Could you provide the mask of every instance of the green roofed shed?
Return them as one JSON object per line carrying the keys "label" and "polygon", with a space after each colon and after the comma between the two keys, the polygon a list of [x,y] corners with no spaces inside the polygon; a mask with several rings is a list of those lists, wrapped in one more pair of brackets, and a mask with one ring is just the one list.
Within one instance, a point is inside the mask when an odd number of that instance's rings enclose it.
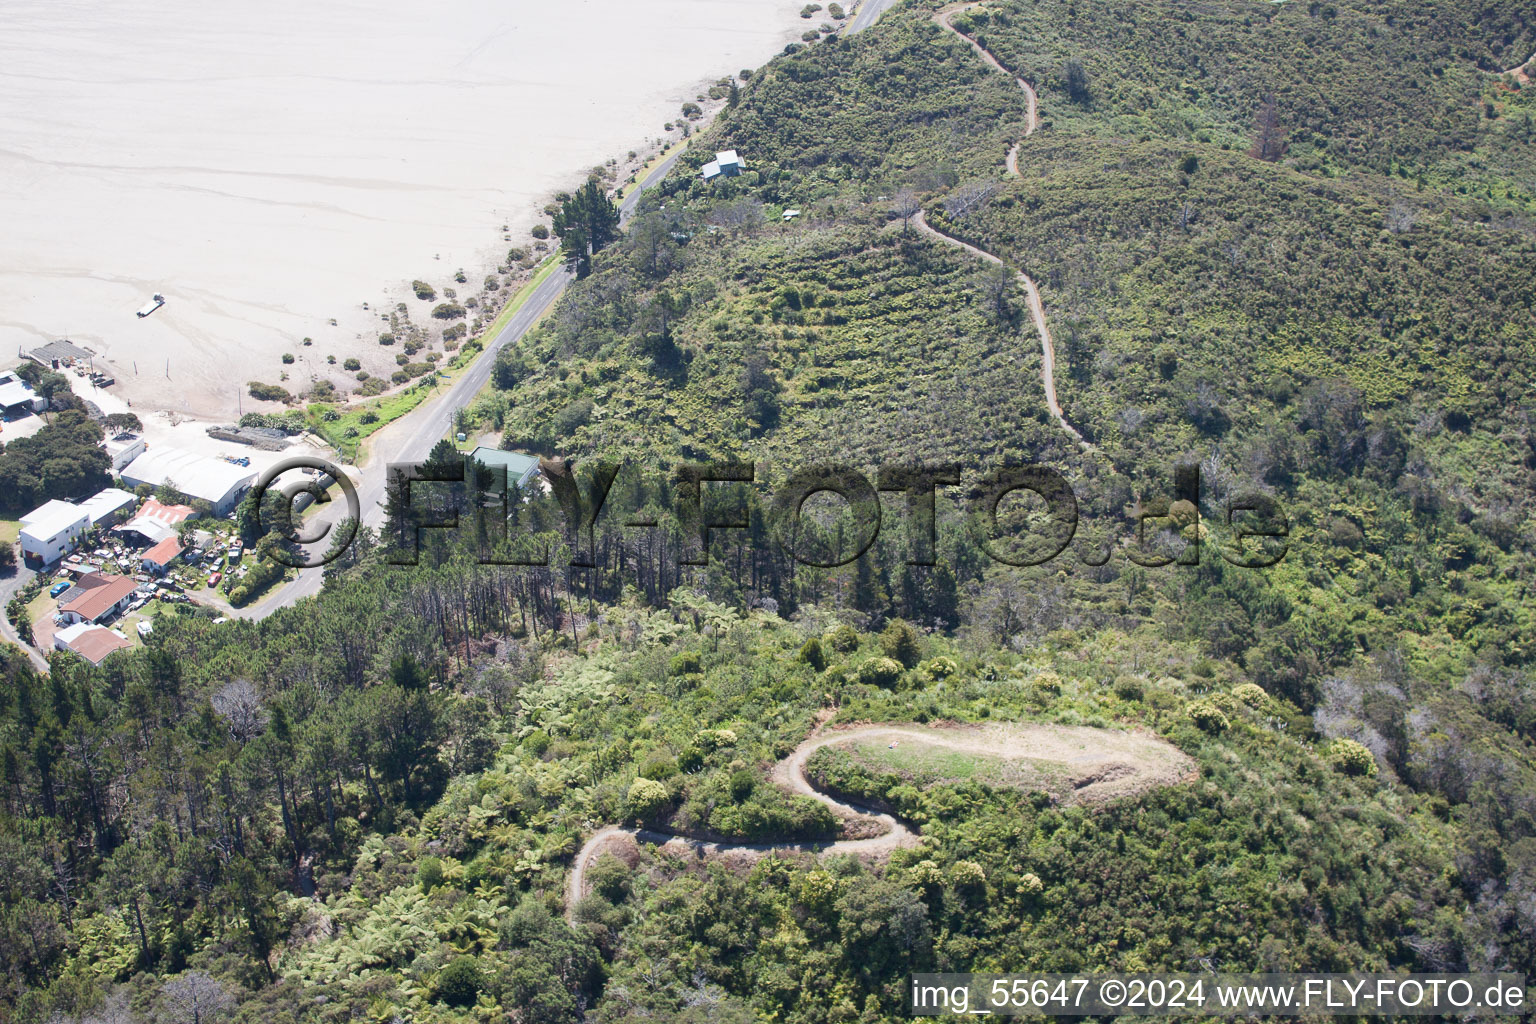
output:
{"label": "green roofed shed", "polygon": [[467,458],[488,468],[505,467],[508,483],[515,483],[521,488],[526,488],[531,480],[538,475],[539,460],[535,457],[524,454],[483,446],[479,446]]}

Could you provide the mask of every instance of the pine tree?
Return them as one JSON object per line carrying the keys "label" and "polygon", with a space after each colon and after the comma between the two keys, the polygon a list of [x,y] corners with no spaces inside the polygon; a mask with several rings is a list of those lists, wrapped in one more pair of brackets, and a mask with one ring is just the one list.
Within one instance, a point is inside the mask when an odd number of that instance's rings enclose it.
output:
{"label": "pine tree", "polygon": [[554,232],[561,240],[566,262],[575,269],[578,277],[586,277],[591,271],[591,258],[617,238],[619,231],[619,212],[617,206],[606,196],[595,178],[589,178],[586,183],[564,202],[561,209],[554,217]]}

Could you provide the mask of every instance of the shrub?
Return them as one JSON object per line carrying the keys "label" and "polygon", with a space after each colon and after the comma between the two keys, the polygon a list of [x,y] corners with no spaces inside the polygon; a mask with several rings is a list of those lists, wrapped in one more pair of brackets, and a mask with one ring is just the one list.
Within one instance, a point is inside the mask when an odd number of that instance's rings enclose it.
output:
{"label": "shrub", "polygon": [[857,649],[859,645],[859,635],[852,627],[846,624],[840,624],[827,633],[824,638],[824,643],[836,652],[845,654]]}
{"label": "shrub", "polygon": [[419,300],[426,301],[430,301],[436,298],[436,293],[434,288],[426,282],[419,280],[412,281],[412,288],[415,295]]}
{"label": "shrub", "polygon": [[465,317],[466,311],[464,307],[456,302],[445,302],[434,307],[431,314],[434,318],[446,320],[451,319],[459,319]]}
{"label": "shrub", "polygon": [[1229,717],[1235,715],[1240,709],[1240,703],[1229,693],[1213,693],[1207,699],[1207,703]]}
{"label": "shrub", "polygon": [[532,237],[542,240],[549,238],[549,228],[545,225],[541,223],[535,224],[531,230]]}
{"label": "shrub", "polygon": [[627,793],[629,811],[632,817],[642,820],[648,819],[665,807],[669,800],[669,794],[666,786],[659,782],[648,778],[638,777],[631,784]]}
{"label": "shrub", "polygon": [[564,406],[554,417],[552,424],[556,437],[566,437],[588,422],[594,409],[594,402],[589,397],[581,397]]}
{"label": "shrub", "polygon": [[1036,675],[1032,681],[1033,686],[1039,691],[1053,695],[1059,695],[1062,688],[1062,681],[1059,675],[1049,670]]}
{"label": "shrub", "polygon": [[1122,675],[1115,679],[1113,689],[1116,696],[1123,700],[1132,701],[1140,701],[1144,695],[1144,690],[1142,682],[1134,676]]}
{"label": "shrub", "polygon": [[423,892],[429,892],[443,882],[443,866],[440,858],[433,856],[425,856],[418,861],[417,870],[417,882]]}
{"label": "shrub", "polygon": [[293,364],[296,357],[291,353],[283,353],[281,357],[282,363],[287,364]]}
{"label": "shrub", "polygon": [[1374,777],[1378,771],[1376,760],[1368,748],[1354,740],[1341,738],[1333,741],[1328,750],[1328,759],[1335,769],[1349,775],[1369,777]]}
{"label": "shrub", "polygon": [[249,381],[248,386],[250,395],[254,398],[265,401],[279,401],[287,403],[292,402],[292,396],[287,390],[278,385],[268,384],[256,381]]}
{"label": "shrub", "polygon": [[702,108],[696,103],[692,102],[688,102],[683,104],[681,109],[684,116],[690,120],[695,120],[702,116]]}
{"label": "shrub", "polygon": [[356,358],[347,358],[343,364],[345,370],[350,371],[356,371],[360,369],[360,361]]}
{"label": "shrub", "polygon": [[921,654],[919,636],[916,630],[904,621],[893,619],[887,626],[880,636],[880,646],[886,656],[898,662],[905,668],[912,668],[918,663]]}
{"label": "shrub", "polygon": [[921,667],[923,673],[928,680],[936,682],[952,677],[958,672],[958,665],[954,660],[946,656],[940,656],[923,663]]}
{"label": "shrub", "polygon": [[477,961],[471,956],[458,956],[439,972],[434,985],[437,1000],[451,1006],[466,1007],[474,1005],[484,983]]}
{"label": "shrub", "polygon": [[819,32],[815,30],[808,30],[802,33],[801,40],[807,42],[813,42],[819,38]]}
{"label": "shrub", "polygon": [[679,765],[675,758],[664,756],[659,756],[646,760],[638,770],[638,775],[643,778],[661,782],[679,773]]}
{"label": "shrub", "polygon": [[697,651],[689,650],[680,652],[669,661],[668,671],[671,676],[678,676],[696,674],[702,671],[701,655]]}
{"label": "shrub", "polygon": [[1208,701],[1200,701],[1191,705],[1188,710],[1189,717],[1196,726],[1209,733],[1216,733],[1229,729],[1230,723],[1226,715]]}
{"label": "shrub", "polygon": [[825,670],[827,659],[820,640],[813,637],[805,642],[798,652],[798,660],[809,665],[817,671]]}
{"label": "shrub", "polygon": [[1245,705],[1256,710],[1261,710],[1267,707],[1270,702],[1269,695],[1260,687],[1252,683],[1243,683],[1233,688],[1231,692],[1232,696]]}
{"label": "shrub", "polygon": [[860,683],[884,687],[892,687],[899,679],[903,670],[902,664],[892,659],[884,657],[876,657],[865,662],[858,667],[857,679]]}
{"label": "shrub", "polygon": [[805,19],[810,19],[814,14],[822,9],[821,5],[813,3],[808,3],[800,10],[800,16]]}
{"label": "shrub", "polygon": [[827,4],[827,12],[829,16],[835,20],[842,20],[845,16],[845,12],[842,6],[838,3],[834,3]]}
{"label": "shrub", "polygon": [[1035,895],[1043,892],[1043,883],[1039,876],[1031,872],[1027,872],[1019,878],[1018,888],[1020,892],[1027,895]]}
{"label": "shrub", "polygon": [[985,872],[981,865],[974,861],[968,860],[960,860],[955,863],[951,870],[951,878],[957,886],[968,888],[974,888],[985,884]]}

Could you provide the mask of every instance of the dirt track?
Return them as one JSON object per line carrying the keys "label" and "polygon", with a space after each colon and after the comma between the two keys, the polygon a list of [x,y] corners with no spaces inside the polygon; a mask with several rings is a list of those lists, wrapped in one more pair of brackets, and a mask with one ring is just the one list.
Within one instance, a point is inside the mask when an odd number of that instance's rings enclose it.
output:
{"label": "dirt track", "polygon": [[[1042,347],[1041,377],[1048,409],[1063,431],[1088,452],[1097,453],[1098,449],[1085,439],[1066,418],[1059,402],[1055,384],[1055,349],[1046,314],[1036,284],[1027,274],[1016,270],[1016,275],[1025,290],[1027,301]],[[1030,137],[1038,127],[1038,100],[1035,92],[1028,82],[1011,74],[991,53],[953,26],[953,16],[983,5],[979,2],[969,2],[942,9],[933,15],[934,22],[964,41],[989,65],[1014,79],[1026,96],[1026,118],[1023,138]],[[919,231],[945,243],[957,246],[978,257],[1000,266],[1005,265],[1001,259],[974,246],[947,235],[928,224],[920,211],[913,219]],[[1022,141],[1016,141],[1009,150],[1005,162],[1008,176],[1019,177],[1018,156]]]}
{"label": "dirt track", "polygon": [[1100,800],[1135,794],[1152,787],[1174,783],[1188,774],[1192,762],[1169,744],[1146,734],[1082,727],[1024,724],[979,728],[945,728],[898,725],[876,725],[822,733],[820,727],[773,768],[772,781],[792,792],[818,800],[846,821],[877,822],[885,828],[880,835],[856,839],[754,843],[717,843],[634,827],[608,826],[593,834],[577,852],[566,886],[566,917],[571,920],[576,905],[587,892],[586,875],[600,854],[619,842],[644,843],[675,854],[697,857],[755,856],[786,851],[885,857],[898,848],[915,845],[918,836],[892,816],[818,791],[805,775],[805,764],[814,752],[828,745],[861,740],[896,743],[907,742],[1005,758],[1053,762],[1072,767],[1078,774],[1075,788],[1080,798]]}

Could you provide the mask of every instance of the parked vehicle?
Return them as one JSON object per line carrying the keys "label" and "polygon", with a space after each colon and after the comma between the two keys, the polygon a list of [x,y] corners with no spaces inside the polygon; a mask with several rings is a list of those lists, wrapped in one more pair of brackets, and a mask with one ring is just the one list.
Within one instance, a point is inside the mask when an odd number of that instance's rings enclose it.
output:
{"label": "parked vehicle", "polygon": [[210,587],[216,587],[222,579],[222,572],[214,572],[209,577],[206,584]]}
{"label": "parked vehicle", "polygon": [[50,597],[56,598],[71,587],[73,583],[66,581],[62,581],[55,584],[50,588],[49,593]]}

